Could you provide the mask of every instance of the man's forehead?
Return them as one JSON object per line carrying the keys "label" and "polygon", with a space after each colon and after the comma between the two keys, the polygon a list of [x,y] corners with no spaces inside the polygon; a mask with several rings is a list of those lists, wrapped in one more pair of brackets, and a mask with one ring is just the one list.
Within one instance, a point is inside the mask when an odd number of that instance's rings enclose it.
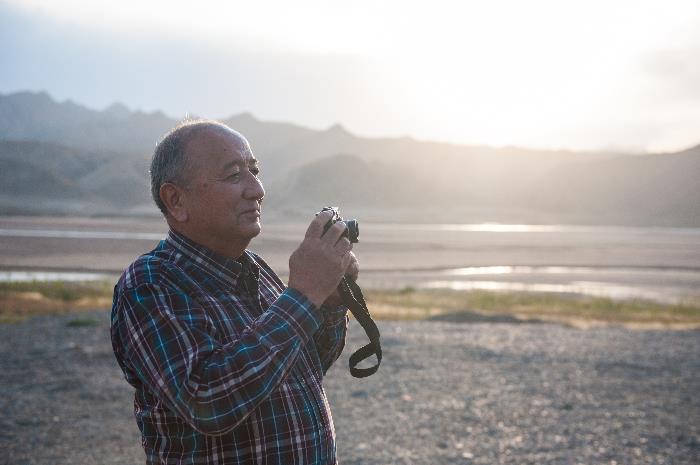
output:
{"label": "man's forehead", "polygon": [[189,143],[187,147],[188,154],[190,154],[192,159],[206,163],[212,163],[216,165],[227,165],[234,162],[240,162],[251,163],[256,161],[248,142],[244,137],[235,131],[224,128],[209,128],[202,131],[193,138]]}

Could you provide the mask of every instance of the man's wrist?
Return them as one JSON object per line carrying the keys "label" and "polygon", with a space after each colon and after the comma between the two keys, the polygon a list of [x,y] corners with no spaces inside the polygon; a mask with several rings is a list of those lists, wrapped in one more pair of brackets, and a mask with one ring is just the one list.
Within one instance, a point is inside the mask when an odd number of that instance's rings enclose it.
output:
{"label": "man's wrist", "polygon": [[342,304],[335,306],[331,306],[325,305],[321,307],[321,312],[324,318],[325,324],[333,324],[337,321],[344,320],[347,316],[348,311],[348,307]]}
{"label": "man's wrist", "polygon": [[296,304],[292,306],[284,306],[284,313],[293,320],[313,320],[316,327],[314,328],[307,327],[306,330],[312,330],[314,333],[322,324],[325,318],[325,317],[319,306],[317,306],[302,292],[295,288],[286,287],[286,289],[280,297],[286,296],[288,300]]}
{"label": "man's wrist", "polygon": [[336,294],[328,297],[324,302],[322,306],[324,307],[335,308],[341,306],[343,303],[341,297]]}
{"label": "man's wrist", "polygon": [[313,306],[316,310],[320,310],[323,305],[323,301],[319,298],[312,295],[296,287],[292,286],[287,286],[287,289],[291,290],[295,292],[304,296]]}

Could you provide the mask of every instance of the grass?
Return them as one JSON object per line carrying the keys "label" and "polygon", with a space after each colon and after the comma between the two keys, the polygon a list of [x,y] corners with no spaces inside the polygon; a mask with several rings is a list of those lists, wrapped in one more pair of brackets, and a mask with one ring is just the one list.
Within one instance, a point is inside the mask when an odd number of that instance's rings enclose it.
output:
{"label": "grass", "polygon": [[96,281],[74,282],[57,281],[47,282],[36,281],[32,282],[0,282],[0,323],[21,321],[31,315],[65,313],[85,310],[106,309],[111,307],[113,287],[114,283],[107,281]]}
{"label": "grass", "polygon": [[[411,320],[444,319],[451,321],[496,321],[505,317],[526,321],[536,320],[558,322],[579,327],[588,327],[597,325],[618,324],[642,328],[700,328],[700,305],[696,303],[669,305],[643,300],[617,300],[602,298],[545,293],[435,290],[426,290],[407,287],[397,290],[367,290],[365,294],[371,314],[378,320]],[[20,321],[31,315],[75,312],[83,310],[110,309],[112,303],[113,281],[67,282],[52,282],[0,283],[0,323]],[[68,322],[69,326],[89,326],[94,323],[78,319]]]}
{"label": "grass", "polygon": [[71,327],[89,327],[98,325],[100,323],[96,320],[91,318],[76,318],[67,322],[66,326]]}
{"label": "grass", "polygon": [[616,300],[605,298],[544,293],[434,290],[419,290],[408,287],[398,291],[388,290],[371,290],[366,293],[369,309],[377,319],[407,320],[438,319],[449,317],[456,320],[469,320],[459,316],[467,314],[483,317],[510,316],[522,320],[534,320],[559,322],[581,327],[610,324],[619,324],[635,327],[657,327],[700,328],[700,305],[691,303],[671,305],[644,300]]}
{"label": "grass", "polygon": [[77,282],[69,281],[49,281],[13,282],[0,282],[0,296],[13,293],[32,292],[38,292],[45,296],[45,297],[66,302],[76,301],[83,298],[111,296],[112,294],[114,283],[104,280],[105,281],[81,281]]}

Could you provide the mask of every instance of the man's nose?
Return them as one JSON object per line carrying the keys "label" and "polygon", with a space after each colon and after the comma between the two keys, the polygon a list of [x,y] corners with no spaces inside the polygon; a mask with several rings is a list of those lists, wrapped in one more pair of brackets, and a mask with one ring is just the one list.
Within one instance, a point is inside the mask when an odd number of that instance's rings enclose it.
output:
{"label": "man's nose", "polygon": [[244,195],[247,199],[252,200],[261,200],[265,195],[265,191],[261,181],[258,177],[252,175],[251,173],[249,184],[244,191]]}

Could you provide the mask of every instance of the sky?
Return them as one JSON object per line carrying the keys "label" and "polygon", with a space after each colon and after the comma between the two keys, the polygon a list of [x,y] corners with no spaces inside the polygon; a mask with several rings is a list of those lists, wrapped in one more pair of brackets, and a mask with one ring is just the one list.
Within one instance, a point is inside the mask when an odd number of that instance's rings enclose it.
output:
{"label": "sky", "polygon": [[185,1],[0,0],[0,93],[43,89],[60,101],[68,99],[101,110],[117,100],[132,109],[163,112],[174,117],[189,115],[220,118],[247,111],[264,120],[284,121],[320,129],[340,124],[355,135],[377,137],[402,136],[466,144],[583,150],[675,151],[700,143],[700,4],[697,0],[441,1],[244,1]]}

